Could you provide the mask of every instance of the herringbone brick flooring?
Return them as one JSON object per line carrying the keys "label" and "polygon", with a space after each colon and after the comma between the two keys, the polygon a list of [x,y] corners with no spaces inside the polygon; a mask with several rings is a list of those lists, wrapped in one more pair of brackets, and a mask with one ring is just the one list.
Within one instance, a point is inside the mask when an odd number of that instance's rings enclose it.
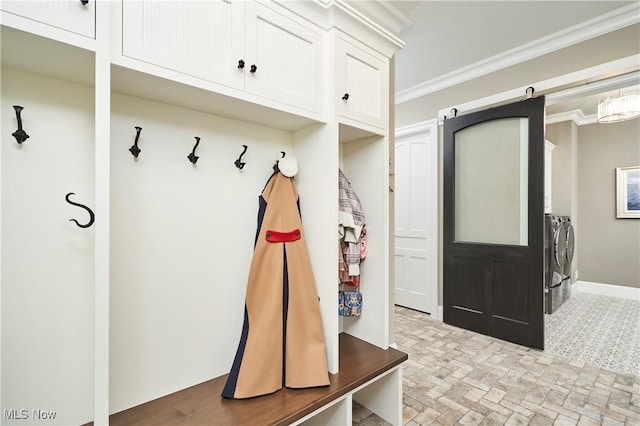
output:
{"label": "herringbone brick flooring", "polygon": [[[411,425],[615,425],[640,426],[640,377],[629,374],[617,373],[583,361],[553,355],[454,327],[432,319],[427,314],[396,307],[396,340],[399,349],[409,354],[409,359],[404,365],[404,425]],[[360,406],[353,411],[353,425],[386,424],[379,418]]]}

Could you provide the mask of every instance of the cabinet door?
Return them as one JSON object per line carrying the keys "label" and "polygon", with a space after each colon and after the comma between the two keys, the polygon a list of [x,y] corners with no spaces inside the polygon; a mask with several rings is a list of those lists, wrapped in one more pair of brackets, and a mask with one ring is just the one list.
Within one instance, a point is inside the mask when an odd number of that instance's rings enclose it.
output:
{"label": "cabinet door", "polygon": [[[247,65],[245,83],[245,91],[270,99],[315,112],[321,111],[322,79],[322,38],[320,33],[257,2],[247,2],[246,47],[246,55]],[[253,73],[251,65],[256,65]]]}
{"label": "cabinet door", "polygon": [[95,0],[90,0],[87,4],[83,4],[80,0],[39,0],[35,1],[14,0],[10,1],[1,1],[0,6],[3,11],[17,15],[88,37],[95,38]]}
{"label": "cabinet door", "polygon": [[244,70],[238,68],[239,60],[243,58],[244,30],[243,12],[244,4],[240,0],[156,1],[123,0],[123,55],[195,77],[236,88],[243,88]]}
{"label": "cabinet door", "polygon": [[387,128],[388,94],[388,61],[383,57],[368,49],[354,45],[342,39],[338,39],[338,56],[336,61],[337,67],[336,75],[338,91],[336,102],[339,102],[339,114],[344,117],[381,128]]}

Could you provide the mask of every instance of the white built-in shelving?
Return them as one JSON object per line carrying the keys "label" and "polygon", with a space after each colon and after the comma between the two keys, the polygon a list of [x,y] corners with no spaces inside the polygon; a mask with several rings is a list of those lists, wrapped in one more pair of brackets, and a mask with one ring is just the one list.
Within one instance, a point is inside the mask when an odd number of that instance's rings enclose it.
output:
{"label": "white built-in shelving", "polygon": [[[389,280],[389,60],[402,43],[347,3],[251,1],[164,2],[63,0],[50,2],[2,1],[1,10],[2,145],[0,151],[2,354],[1,373],[2,409],[53,410],[57,417],[40,424],[107,424],[109,415],[229,372],[242,325],[246,278],[252,254],[258,196],[281,150],[297,158],[300,172],[296,177],[304,225],[323,317],[330,373],[339,372],[339,332],[345,332],[384,349],[392,343]],[[360,197],[367,216],[368,256],[362,268],[363,317],[344,319],[337,316],[337,169],[341,167]],[[399,402],[401,370],[395,370],[391,384],[374,381],[356,392],[377,411],[376,393]],[[306,419],[309,424],[346,424],[350,418],[351,395]],[[66,193],[96,211],[95,226],[82,230],[67,219],[86,220],[86,212],[65,202]],[[12,105],[23,105],[22,120],[30,139],[18,145],[11,135],[17,125]],[[142,127],[138,144],[142,151],[136,160],[128,150],[136,136],[135,126]],[[187,160],[196,136],[201,139],[196,166]],[[233,165],[244,145],[249,146],[242,171]],[[3,424],[23,424],[17,417],[3,420]]]}

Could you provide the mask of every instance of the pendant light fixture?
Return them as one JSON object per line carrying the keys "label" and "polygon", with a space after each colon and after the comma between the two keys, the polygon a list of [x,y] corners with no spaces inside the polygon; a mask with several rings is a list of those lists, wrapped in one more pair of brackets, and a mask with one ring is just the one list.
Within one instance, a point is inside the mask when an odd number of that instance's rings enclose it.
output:
{"label": "pendant light fixture", "polygon": [[597,121],[600,123],[612,123],[632,119],[640,116],[640,93],[631,93],[623,95],[619,93],[618,96],[614,96],[603,99],[598,102]]}

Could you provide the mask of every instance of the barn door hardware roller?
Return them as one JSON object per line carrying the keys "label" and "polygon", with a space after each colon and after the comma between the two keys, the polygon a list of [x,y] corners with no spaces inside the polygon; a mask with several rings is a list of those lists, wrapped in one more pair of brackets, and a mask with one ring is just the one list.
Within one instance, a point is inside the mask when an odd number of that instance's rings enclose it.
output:
{"label": "barn door hardware roller", "polygon": [[526,99],[531,99],[534,97],[534,93],[535,91],[534,87],[530,86],[526,89]]}

